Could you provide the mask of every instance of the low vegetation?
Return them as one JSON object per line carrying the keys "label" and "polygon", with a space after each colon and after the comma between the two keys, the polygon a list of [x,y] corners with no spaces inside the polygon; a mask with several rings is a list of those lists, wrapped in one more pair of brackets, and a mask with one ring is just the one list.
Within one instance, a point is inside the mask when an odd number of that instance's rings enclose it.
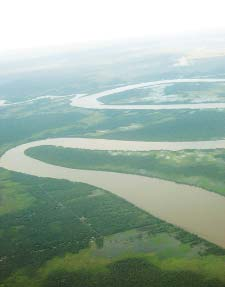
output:
{"label": "low vegetation", "polygon": [[[116,281],[118,286],[133,286],[134,282],[144,284],[144,277],[148,279],[166,274],[165,280],[172,286],[177,278],[183,277],[189,280],[189,271],[197,278],[196,280],[205,286],[222,286],[221,266],[223,266],[223,252],[220,248],[182,230],[164,222],[138,209],[124,200],[103,190],[81,183],[73,183],[61,180],[39,178],[10,172],[0,169],[0,199],[5,198],[0,203],[1,212],[0,217],[0,286],[62,286],[78,286],[77,280],[82,278],[87,286],[102,286],[108,282],[106,286],[114,286]],[[149,238],[145,237],[150,248],[145,251],[135,250],[135,243],[129,252],[128,260],[126,250],[116,256],[99,255],[98,250],[104,250],[110,242],[111,249],[116,240],[118,247],[122,242],[119,234],[132,234],[135,229],[139,240],[148,234]],[[163,263],[165,258],[170,259],[175,258],[179,259],[180,256],[191,262],[197,260],[196,267],[191,271],[187,264],[179,271],[168,271],[177,261]],[[147,276],[139,277],[140,270],[134,263],[140,260],[140,264],[144,264]],[[206,263],[210,255],[216,270]],[[196,274],[204,261],[204,273]],[[5,208],[5,202],[9,202],[13,208]],[[137,281],[130,277],[132,273],[136,275]],[[22,198],[23,206],[18,198]],[[159,284],[164,277],[160,277]],[[162,271],[165,266],[167,271]],[[103,242],[107,243],[105,248]],[[128,238],[124,241],[129,242]]]}
{"label": "low vegetation", "polygon": [[225,178],[224,174],[225,162],[225,152],[223,149],[219,150],[187,150],[175,152],[171,151],[132,152],[95,151],[73,149],[60,147],[46,146],[42,146],[28,149],[26,153],[30,156],[41,160],[48,163],[72,168],[89,169],[104,170],[138,174],[153,177],[157,177],[170,180],[177,182],[184,183],[197,186],[225,195]]}

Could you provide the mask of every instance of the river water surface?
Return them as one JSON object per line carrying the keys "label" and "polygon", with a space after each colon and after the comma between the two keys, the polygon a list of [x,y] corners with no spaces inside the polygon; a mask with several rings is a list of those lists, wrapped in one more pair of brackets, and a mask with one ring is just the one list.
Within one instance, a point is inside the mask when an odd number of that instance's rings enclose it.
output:
{"label": "river water surface", "polygon": [[203,189],[183,184],[178,184],[170,181],[136,175],[99,171],[72,169],[48,164],[24,155],[24,151],[31,147],[44,145],[48,145],[97,150],[113,150],[136,151],[163,150],[202,149],[206,149],[225,148],[225,140],[217,141],[191,142],[145,142],[79,138],[57,138],[32,142],[18,146],[6,152],[0,159],[0,167],[10,170],[41,177],[48,177],[86,183],[109,191],[125,199],[140,208],[148,212],[161,219],[181,227],[220,246],[225,248],[225,197]]}
{"label": "river water surface", "polygon": [[71,106],[94,109],[99,109],[122,110],[158,110],[191,109],[225,109],[225,103],[221,102],[215,103],[207,103],[173,104],[154,104],[148,105],[150,104],[142,105],[122,105],[118,104],[116,105],[104,104],[99,100],[103,97],[131,90],[145,87],[158,86],[167,84],[190,83],[221,83],[225,82],[225,79],[218,78],[206,79],[201,78],[197,79],[176,79],[155,81],[135,84],[119,87],[101,92],[93,94],[88,95],[83,97],[74,97],[71,102]]}

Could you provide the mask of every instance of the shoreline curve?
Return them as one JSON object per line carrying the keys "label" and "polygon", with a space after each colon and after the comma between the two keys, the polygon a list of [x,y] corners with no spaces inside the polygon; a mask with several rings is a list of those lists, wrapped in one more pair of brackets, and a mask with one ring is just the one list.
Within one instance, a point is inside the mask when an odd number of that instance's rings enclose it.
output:
{"label": "shoreline curve", "polygon": [[100,139],[76,138],[54,138],[36,141],[20,145],[7,151],[0,159],[0,167],[13,171],[40,177],[46,177],[70,180],[70,181],[87,183],[106,190],[123,198],[129,202],[159,218],[184,229],[218,245],[225,248],[225,225],[224,221],[225,211],[225,197],[201,188],[177,183],[171,181],[137,175],[125,174],[113,172],[88,170],[72,169],[45,163],[39,160],[34,159],[24,154],[26,149],[43,145],[47,145],[94,150],[110,150],[139,151],[162,150],[203,149],[208,149],[225,148],[225,140],[192,142],[148,142],[108,140]]}
{"label": "shoreline curve", "polygon": [[185,104],[162,104],[153,105],[155,104],[147,105],[114,105],[106,104],[102,103],[99,99],[106,96],[116,94],[122,92],[145,87],[152,86],[156,86],[165,84],[182,83],[214,83],[225,82],[225,79],[212,78],[204,79],[200,78],[196,79],[180,79],[164,80],[154,81],[130,85],[119,87],[101,92],[85,96],[77,96],[71,99],[70,105],[81,108],[94,109],[120,110],[163,110],[186,109],[225,109],[225,103],[217,102],[219,103],[207,103]]}

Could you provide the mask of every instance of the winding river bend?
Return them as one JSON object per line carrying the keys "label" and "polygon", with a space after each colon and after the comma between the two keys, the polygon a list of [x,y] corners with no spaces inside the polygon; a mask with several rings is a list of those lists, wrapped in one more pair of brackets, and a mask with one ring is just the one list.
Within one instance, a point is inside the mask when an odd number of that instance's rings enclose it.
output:
{"label": "winding river bend", "polygon": [[83,108],[98,109],[121,110],[163,110],[186,109],[225,109],[225,102],[209,103],[198,103],[192,104],[194,103],[186,104],[157,104],[147,105],[149,104],[143,105],[115,105],[105,104],[100,101],[101,98],[107,96],[127,91],[140,88],[157,86],[170,84],[183,83],[221,83],[225,82],[225,79],[215,79],[217,78],[209,79],[198,78],[200,79],[176,79],[156,81],[135,84],[119,87],[101,92],[93,94],[86,96],[78,96],[74,97],[71,101],[71,105],[74,106]]}
{"label": "winding river bend", "polygon": [[[216,149],[220,148],[225,149],[225,140],[209,141],[183,142],[152,142],[130,141],[78,138],[55,138],[36,141],[21,145],[7,151],[0,159],[0,167],[10,170],[36,176],[70,180],[70,181],[87,183],[109,191],[125,199],[140,208],[154,215],[159,218],[183,228],[224,248],[225,248],[225,197],[201,188],[176,183],[169,181],[141,176],[111,172],[87,170],[73,169],[57,166],[45,163],[27,156],[23,153],[29,148],[44,145],[60,146],[74,148],[96,150],[139,151],[162,150],[205,149]],[[178,79],[176,80],[165,80],[125,86],[86,96],[80,95],[73,98],[71,102],[71,106],[94,109],[138,109],[142,110],[147,109],[151,110],[170,109],[225,109],[225,103],[211,103],[160,105],[106,105],[98,101],[101,97],[143,87],[174,83],[201,83],[206,82],[210,83],[221,82],[225,82],[225,79]]]}
{"label": "winding river bend", "polygon": [[70,181],[87,183],[109,191],[125,199],[140,208],[166,221],[181,227],[206,239],[220,246],[225,248],[225,225],[224,221],[225,211],[225,197],[219,195],[200,188],[149,177],[111,172],[74,169],[51,165],[32,158],[23,153],[29,148],[43,145],[47,145],[96,150],[110,150],[139,151],[162,150],[201,149],[225,148],[225,140],[217,141],[191,142],[148,142],[108,140],[100,139],[74,138],[56,138],[37,141],[32,142],[18,146],[6,152],[0,159],[0,166],[6,169],[36,176],[70,180]]}

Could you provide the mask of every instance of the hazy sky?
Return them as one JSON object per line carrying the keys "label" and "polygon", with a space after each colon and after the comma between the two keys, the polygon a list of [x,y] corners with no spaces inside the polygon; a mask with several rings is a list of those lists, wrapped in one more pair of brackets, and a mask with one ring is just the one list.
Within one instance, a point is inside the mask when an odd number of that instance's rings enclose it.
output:
{"label": "hazy sky", "polygon": [[149,0],[0,0],[0,51],[15,49],[52,46],[57,45],[61,45],[100,41],[109,41],[113,40],[139,37],[184,32],[188,31],[203,30],[219,28],[225,28],[225,0],[157,0],[153,1]]}

